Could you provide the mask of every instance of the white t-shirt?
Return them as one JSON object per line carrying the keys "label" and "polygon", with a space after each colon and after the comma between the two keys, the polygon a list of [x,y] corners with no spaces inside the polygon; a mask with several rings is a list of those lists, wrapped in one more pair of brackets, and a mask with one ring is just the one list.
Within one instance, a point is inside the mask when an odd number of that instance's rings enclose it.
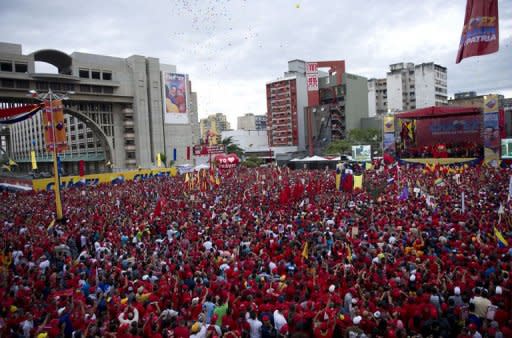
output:
{"label": "white t-shirt", "polygon": [[257,319],[254,319],[248,318],[247,321],[249,323],[250,327],[250,338],[261,338],[261,332],[262,322]]}
{"label": "white t-shirt", "polygon": [[281,328],[285,325],[287,324],[287,322],[284,316],[277,310],[275,310],[273,314],[274,320],[274,324],[277,331],[280,332]]}

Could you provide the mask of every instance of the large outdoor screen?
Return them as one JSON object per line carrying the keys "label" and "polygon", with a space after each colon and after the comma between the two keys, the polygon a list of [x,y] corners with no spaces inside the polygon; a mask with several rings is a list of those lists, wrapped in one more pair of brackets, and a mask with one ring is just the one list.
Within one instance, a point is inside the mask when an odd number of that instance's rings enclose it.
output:
{"label": "large outdoor screen", "polygon": [[502,139],[501,142],[501,155],[502,159],[512,159],[512,138],[508,138],[506,139]]}
{"label": "large outdoor screen", "polygon": [[355,145],[357,146],[352,146],[352,160],[362,162],[371,161],[371,146],[369,145]]}

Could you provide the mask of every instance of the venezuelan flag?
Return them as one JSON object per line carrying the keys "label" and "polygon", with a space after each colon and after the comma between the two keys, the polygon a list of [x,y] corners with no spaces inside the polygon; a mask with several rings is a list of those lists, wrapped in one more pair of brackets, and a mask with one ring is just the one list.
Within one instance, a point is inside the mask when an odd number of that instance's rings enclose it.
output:
{"label": "venezuelan flag", "polygon": [[503,248],[507,247],[509,246],[508,242],[504,237],[502,233],[495,227],[494,228],[494,233],[497,241],[498,247]]}

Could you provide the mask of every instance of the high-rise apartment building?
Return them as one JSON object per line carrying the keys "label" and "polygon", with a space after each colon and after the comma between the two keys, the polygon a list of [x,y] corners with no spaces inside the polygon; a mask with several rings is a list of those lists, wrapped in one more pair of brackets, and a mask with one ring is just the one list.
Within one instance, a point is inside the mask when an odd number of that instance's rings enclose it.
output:
{"label": "high-rise apartment building", "polygon": [[[65,122],[68,150],[60,155],[65,172],[78,173],[78,162],[84,161],[87,172],[105,171],[105,163],[110,162],[117,168],[153,167],[156,163],[156,153],[165,153],[169,159],[176,153],[176,163],[191,162],[187,157],[187,149],[199,141],[199,132],[197,114],[197,99],[186,74],[177,74],[177,66],[161,64],[158,58],[135,55],[125,58],[77,52],[70,54],[50,49],[39,50],[29,54],[23,54],[21,44],[0,43],[0,107],[7,107],[36,102],[34,98],[27,97],[28,90],[33,89],[43,93],[50,89],[54,92],[73,92],[64,103]],[[42,115],[39,113],[29,119],[9,126],[9,155],[22,166],[29,169],[31,150],[35,151],[40,170],[51,171],[52,154],[46,151],[43,134]],[[35,62],[44,62],[57,68],[54,73],[36,72]],[[179,100],[174,104],[167,88],[175,87]]]}
{"label": "high-rise apartment building", "polygon": [[259,131],[266,131],[267,129],[267,116],[265,115],[255,115],[255,129]]}
{"label": "high-rise apartment building", "polygon": [[369,117],[373,117],[387,113],[387,83],[386,79],[377,79],[373,78],[368,80],[368,95]]}
{"label": "high-rise apartment building", "polygon": [[432,106],[447,105],[447,68],[430,62],[417,65],[410,63],[400,63],[392,64],[386,78],[382,79],[370,79],[368,82],[368,93],[369,115],[374,116],[388,112],[394,112],[417,109]]}
{"label": "high-rise apartment building", "polygon": [[227,119],[226,115],[222,113],[210,114],[207,118],[200,119],[200,131],[203,142],[207,140],[208,136],[207,134],[209,131],[214,133],[216,135],[218,144],[221,140],[221,133],[224,131],[231,130],[230,124]]}

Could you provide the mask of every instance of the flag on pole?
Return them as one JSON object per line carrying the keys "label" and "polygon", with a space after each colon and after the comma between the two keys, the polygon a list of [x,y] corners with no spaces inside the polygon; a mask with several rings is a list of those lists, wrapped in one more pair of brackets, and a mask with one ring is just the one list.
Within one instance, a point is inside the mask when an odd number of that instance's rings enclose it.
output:
{"label": "flag on pole", "polygon": [[37,164],[35,151],[33,149],[31,152],[31,162],[32,170],[34,170],[38,169]]}
{"label": "flag on pole", "polygon": [[162,164],[160,152],[159,154],[158,152],[156,157],[157,163],[157,167],[160,168]]}
{"label": "flag on pole", "polygon": [[365,170],[372,170],[373,168],[373,167],[372,163],[368,162],[366,162],[365,165]]}
{"label": "flag on pole", "polygon": [[9,165],[5,164],[4,165],[3,163],[2,168],[10,172],[11,171],[11,167]]}
{"label": "flag on pole", "polygon": [[362,189],[363,185],[363,175],[354,175],[353,178],[353,189]]}
{"label": "flag on pole", "polygon": [[341,167],[339,166],[336,167],[336,172],[335,181],[336,191],[338,191],[340,190],[341,178]]}
{"label": "flag on pole", "polygon": [[55,223],[55,219],[54,218],[48,226],[47,229],[48,230],[52,229]]}
{"label": "flag on pole", "polygon": [[464,58],[489,54],[497,52],[499,48],[499,33],[498,0],[467,0],[464,23],[456,59],[457,64],[461,62]]}
{"label": "flag on pole", "polygon": [[504,237],[502,233],[495,227],[494,228],[494,233],[497,241],[498,247],[503,248],[508,247],[508,242]]}
{"label": "flag on pole", "polygon": [[306,242],[303,248],[301,256],[306,259],[308,258],[308,242]]}
{"label": "flag on pole", "polygon": [[509,189],[507,202],[508,200],[509,202],[512,198],[512,176],[510,176],[509,185]]}
{"label": "flag on pole", "polygon": [[463,191],[461,195],[461,208],[463,214],[465,211],[465,192]]}
{"label": "flag on pole", "polygon": [[352,251],[350,245],[347,245],[347,257],[346,257],[349,262],[352,262]]}
{"label": "flag on pole", "polygon": [[402,191],[399,197],[399,200],[402,201],[407,200],[409,195],[408,186],[405,186]]}
{"label": "flag on pole", "polygon": [[9,160],[9,166],[18,166],[18,165],[14,160],[10,159]]}

